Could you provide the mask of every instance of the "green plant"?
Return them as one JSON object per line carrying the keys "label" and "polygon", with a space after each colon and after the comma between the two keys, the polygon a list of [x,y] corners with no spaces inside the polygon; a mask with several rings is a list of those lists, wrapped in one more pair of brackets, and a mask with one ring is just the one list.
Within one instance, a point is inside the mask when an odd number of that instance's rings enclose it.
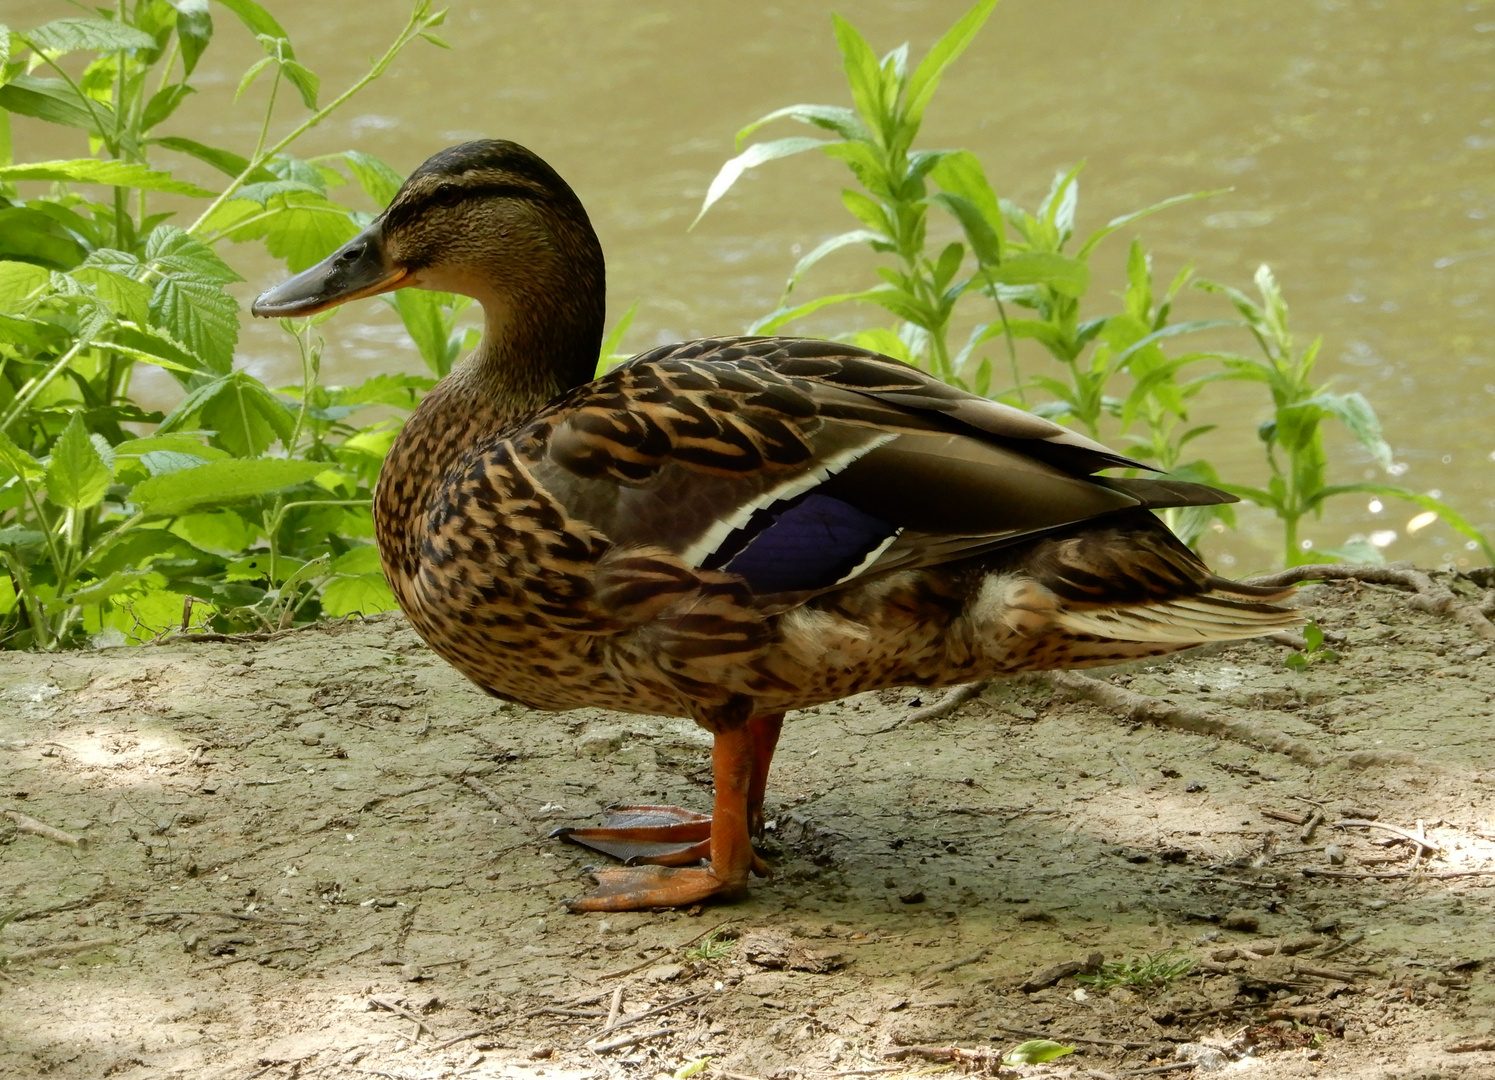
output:
{"label": "green plant", "polygon": [[1310,622],[1304,629],[1305,648],[1295,651],[1284,658],[1284,665],[1295,671],[1303,671],[1318,663],[1339,661],[1341,655],[1334,649],[1324,647],[1325,637],[1323,630],[1316,622]]}
{"label": "green plant", "polygon": [[[127,0],[101,17],[66,18],[23,32],[0,27],[0,555],[0,641],[11,647],[58,647],[88,634],[136,640],[191,621],[197,604],[205,605],[203,624],[219,630],[275,628],[314,617],[393,607],[370,544],[369,492],[397,422],[353,426],[351,415],[374,406],[409,408],[431,380],[381,376],[350,389],[319,384],[320,347],[308,323],[294,328],[303,360],[303,382],[279,396],[233,363],[240,308],[225,287],[241,279],[217,250],[226,242],[260,241],[293,270],[309,266],[355,233],[363,218],[328,197],[348,180],[328,162],[339,162],[380,206],[399,179],[386,165],[356,153],[307,162],[287,153],[292,143],[379,75],[416,37],[431,39],[444,14],[420,0],[390,47],[346,91],[319,107],[320,86],[275,19],[254,0],[219,0],[259,41],[265,54],[246,71],[239,94],[263,75],[271,81],[257,141],[247,156],[159,130],[195,90],[191,76],[215,32],[211,12],[202,0]],[[11,163],[8,130],[12,112],[81,131],[96,156],[40,163]],[[412,334],[439,375],[456,350],[423,330],[462,307],[450,298],[420,294]],[[163,368],[178,381],[183,398],[165,415],[140,408],[130,390],[139,363]],[[188,155],[229,176],[217,192],[177,178],[151,160],[160,150]],[[278,140],[269,136],[284,86],[294,90],[307,114]],[[194,198],[207,205],[185,229],[168,220]],[[40,197],[25,198],[17,185],[40,181],[54,185]]]}
{"label": "green plant", "polygon": [[1013,1067],[1021,1065],[1042,1064],[1074,1052],[1075,1048],[1048,1039],[1036,1039],[1026,1041],[1002,1056],[1001,1063],[1006,1066]]}
{"label": "green plant", "polygon": [[[1265,266],[1257,275],[1262,304],[1229,287],[1203,282],[1205,290],[1230,297],[1242,319],[1169,320],[1174,302],[1193,274],[1185,267],[1156,304],[1150,260],[1139,239],[1130,244],[1122,311],[1096,316],[1082,311],[1091,283],[1091,258],[1105,238],[1160,210],[1220,192],[1183,194],[1111,220],[1075,245],[1080,165],[1060,174],[1032,213],[997,195],[971,151],[914,149],[924,113],[948,67],[971,42],[995,8],[996,0],[978,0],[911,70],[906,44],[879,59],[856,29],[839,16],[833,20],[852,106],[798,104],[773,111],[737,132],[737,154],[723,165],[705,195],[698,221],[749,168],[814,149],[846,164],[858,187],[842,190],[843,203],[861,225],[817,244],[792,269],[777,309],[754,324],[749,332],[771,332],[831,305],[854,302],[879,305],[900,320],[897,326],[850,333],[851,341],[917,365],[954,385],[992,396],[995,365],[986,348],[1000,338],[1012,384],[996,395],[1099,437],[1110,424],[1138,456],[1174,478],[1216,484],[1272,511],[1281,522],[1288,565],[1308,559],[1299,536],[1301,520],[1335,495],[1357,492],[1404,498],[1436,514],[1495,560],[1495,548],[1453,509],[1433,497],[1379,482],[1330,485],[1321,421],[1339,418],[1384,467],[1392,463],[1374,412],[1361,394],[1336,394],[1309,378],[1319,345],[1295,352],[1281,294]],[[1266,488],[1224,484],[1206,459],[1185,460],[1184,449],[1215,426],[1190,422],[1190,410],[1201,390],[1223,379],[1257,380],[1271,391],[1274,417],[1260,428],[1271,476]],[[857,244],[881,256],[880,286],[791,303],[791,295],[811,268],[834,252]],[[1204,350],[1171,357],[1163,349],[1169,338],[1241,325],[1254,334],[1262,359]],[[1165,511],[1168,524],[1192,545],[1215,519],[1234,525],[1229,506]],[[832,138],[792,137],[742,146],[763,125],[790,118],[830,133]],[[1062,376],[1022,373],[1016,342],[1031,339],[1061,366]],[[958,350],[950,343],[958,311],[968,298],[991,302],[990,316],[974,325]],[[959,239],[931,240],[931,210],[941,209]],[[1380,558],[1367,544],[1312,557]],[[1049,400],[1029,401],[1036,390]]]}
{"label": "green plant", "polygon": [[[1317,338],[1305,348],[1298,349],[1289,326],[1289,308],[1269,267],[1263,264],[1255,275],[1260,303],[1235,288],[1211,282],[1200,283],[1204,289],[1229,297],[1258,345],[1260,355],[1215,354],[1226,366],[1228,378],[1262,383],[1271,395],[1273,413],[1257,430],[1272,474],[1265,488],[1222,483],[1223,488],[1273,512],[1283,524],[1284,561],[1290,567],[1344,554],[1333,551],[1313,553],[1298,537],[1302,518],[1321,514],[1325,501],[1342,494],[1366,493],[1406,500],[1438,515],[1452,528],[1480,546],[1486,558],[1495,563],[1495,547],[1454,509],[1442,501],[1397,485],[1373,482],[1332,485],[1327,482],[1328,461],[1323,428],[1325,420],[1339,419],[1384,470],[1392,468],[1392,455],[1372,406],[1360,393],[1331,393],[1331,382],[1315,383],[1312,376],[1322,341]],[[1372,549],[1353,552],[1358,559],[1379,558]]]}
{"label": "green plant", "polygon": [[1078,982],[1100,989],[1107,989],[1118,986],[1146,989],[1162,988],[1193,969],[1196,961],[1176,950],[1168,950],[1126,960],[1104,962],[1095,973],[1075,976]]}
{"label": "green plant", "polygon": [[685,949],[682,956],[689,961],[708,961],[721,959],[729,955],[737,945],[734,938],[723,935],[721,931],[713,930],[699,942]]}

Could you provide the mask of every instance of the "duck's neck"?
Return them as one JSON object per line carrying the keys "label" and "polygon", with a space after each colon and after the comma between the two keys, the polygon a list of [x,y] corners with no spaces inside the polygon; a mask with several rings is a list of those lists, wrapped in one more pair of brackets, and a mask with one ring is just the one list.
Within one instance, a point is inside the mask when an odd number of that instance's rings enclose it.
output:
{"label": "duck's neck", "polygon": [[478,348],[448,377],[449,390],[468,398],[473,408],[513,423],[533,414],[560,394],[594,379],[605,319],[605,276],[601,249],[585,218],[571,227],[557,226],[545,250],[534,252],[522,277],[495,272],[489,284],[470,290],[484,309],[484,333]]}

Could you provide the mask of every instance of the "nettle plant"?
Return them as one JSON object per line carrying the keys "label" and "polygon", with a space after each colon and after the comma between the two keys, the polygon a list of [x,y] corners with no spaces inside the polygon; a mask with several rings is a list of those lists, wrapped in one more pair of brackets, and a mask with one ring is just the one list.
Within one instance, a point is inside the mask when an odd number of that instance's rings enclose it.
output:
{"label": "nettle plant", "polygon": [[[0,556],[0,644],[48,649],[85,640],[142,641],[172,627],[235,631],[272,629],[319,617],[393,608],[371,543],[370,491],[400,419],[434,379],[382,374],[354,387],[322,386],[316,319],[284,325],[303,361],[300,384],[274,390],[233,364],[242,312],[226,287],[242,279],[226,260],[234,244],[261,243],[293,272],[316,263],[370,220],[332,197],[349,180],[381,207],[401,181],[389,166],[357,151],[308,161],[289,154],[290,145],[382,73],[417,37],[433,42],[444,13],[420,0],[387,50],[351,86],[323,105],[318,77],[300,60],[280,24],[254,0],[218,0],[264,47],[238,87],[271,80],[257,143],[244,154],[162,131],[194,88],[191,78],[216,29],[207,0],[128,0],[100,17],[65,18],[28,31],[0,27]],[[462,343],[455,319],[466,304],[446,295],[405,291],[395,303],[435,377],[447,372]],[[86,138],[90,157],[14,164],[9,135],[11,114],[74,129]],[[141,363],[168,371],[180,386],[181,400],[165,414],[144,409],[131,395],[132,377]],[[178,178],[156,161],[165,152],[189,156],[228,178],[215,190]],[[305,111],[285,135],[272,140],[273,120],[290,97]],[[360,413],[377,406],[384,418],[360,424]]]}
{"label": "nettle plant", "polygon": [[[1171,322],[1172,307],[1194,272],[1185,266],[1158,298],[1149,255],[1139,239],[1129,246],[1122,310],[1096,315],[1083,310],[1090,295],[1092,257],[1106,238],[1159,211],[1222,192],[1190,192],[1123,215],[1082,236],[1077,231],[1080,166],[1056,177],[1047,195],[1032,212],[998,196],[978,158],[968,150],[928,150],[914,147],[925,112],[950,64],[966,49],[996,7],[997,0],[980,0],[914,65],[906,44],[879,58],[856,28],[838,16],[833,23],[852,105],[796,104],[773,111],[737,132],[738,155],[725,163],[707,190],[698,221],[749,169],[814,149],[847,166],[853,182],[841,195],[858,226],[820,242],[799,260],[787,279],[779,307],[749,328],[767,334],[829,306],[849,303],[876,304],[896,318],[895,326],[851,333],[851,341],[910,362],[955,385],[1002,399],[1117,442],[1159,470],[1181,479],[1217,484],[1274,513],[1282,525],[1284,561],[1290,565],[1339,557],[1380,562],[1380,554],[1368,544],[1310,553],[1299,540],[1299,525],[1336,495],[1365,492],[1406,500],[1433,512],[1495,562],[1495,548],[1446,503],[1395,484],[1329,484],[1323,422],[1339,420],[1383,468],[1392,462],[1373,409],[1359,393],[1337,393],[1309,379],[1318,345],[1297,352],[1287,330],[1287,307],[1268,267],[1256,274],[1260,303],[1235,289],[1201,281],[1199,287],[1230,298],[1239,317]],[[1271,476],[1263,487],[1222,485],[1212,464],[1185,451],[1215,425],[1193,423],[1190,415],[1199,393],[1222,379],[1256,382],[1271,393],[1271,417],[1259,430]],[[832,253],[856,245],[875,253],[880,285],[796,302],[792,296],[809,270]],[[1226,328],[1250,332],[1260,357],[1203,349],[1170,354],[1177,337]],[[1210,528],[1235,525],[1229,506],[1165,511],[1169,526],[1191,546]],[[824,133],[742,145],[763,126],[794,119]],[[1032,340],[1059,366],[1057,371],[1024,372],[1016,344]],[[953,340],[956,323],[975,323],[961,342]],[[952,237],[942,243],[931,239],[931,231]],[[977,317],[957,319],[974,305]]]}

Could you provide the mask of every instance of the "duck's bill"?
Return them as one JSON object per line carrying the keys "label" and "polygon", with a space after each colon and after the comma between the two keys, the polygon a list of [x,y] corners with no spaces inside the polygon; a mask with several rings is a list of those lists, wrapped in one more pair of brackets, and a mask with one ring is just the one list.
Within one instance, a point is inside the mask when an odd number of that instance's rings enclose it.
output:
{"label": "duck's bill", "polygon": [[349,301],[394,290],[407,283],[410,274],[407,268],[388,262],[379,228],[376,223],[365,230],[323,261],[263,293],[255,300],[251,308],[253,315],[270,318],[306,316]]}

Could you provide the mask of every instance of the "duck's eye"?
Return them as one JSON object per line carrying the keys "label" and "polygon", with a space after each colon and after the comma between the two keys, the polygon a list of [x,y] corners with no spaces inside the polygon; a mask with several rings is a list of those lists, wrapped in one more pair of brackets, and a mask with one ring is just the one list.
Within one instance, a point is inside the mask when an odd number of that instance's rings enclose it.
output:
{"label": "duck's eye", "polygon": [[454,206],[463,199],[463,191],[455,185],[449,184],[442,184],[435,189],[432,198],[439,205],[447,207]]}

